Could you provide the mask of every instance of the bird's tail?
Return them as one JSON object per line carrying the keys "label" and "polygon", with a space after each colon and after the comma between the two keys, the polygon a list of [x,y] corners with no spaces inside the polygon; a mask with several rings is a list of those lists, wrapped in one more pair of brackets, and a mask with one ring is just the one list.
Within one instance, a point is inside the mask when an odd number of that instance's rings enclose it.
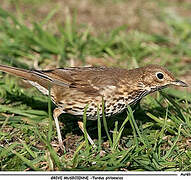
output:
{"label": "bird's tail", "polygon": [[34,86],[40,91],[44,94],[47,95],[49,94],[49,89],[52,85],[49,77],[44,76],[42,72],[41,74],[40,71],[31,70],[27,70],[19,68],[13,67],[2,65],[0,65],[0,71],[2,71],[10,74],[15,75],[22,78],[26,80],[32,85]]}
{"label": "bird's tail", "polygon": [[4,65],[0,65],[0,71],[1,71],[14,75],[24,78],[24,79],[34,81],[34,79],[35,81],[34,76],[32,76],[32,73],[28,70],[23,69],[9,66]]}
{"label": "bird's tail", "polygon": [[[52,85],[56,85],[64,87],[68,87],[69,85],[54,77],[54,73],[52,74],[51,72],[55,71],[53,70],[45,71],[31,70],[27,70],[19,68],[13,67],[2,65],[0,65],[0,71],[1,71],[14,75],[18,76],[24,79],[29,81],[33,86],[36,86],[36,83],[41,86],[47,89],[49,89]],[[32,83],[33,82],[35,83]]]}

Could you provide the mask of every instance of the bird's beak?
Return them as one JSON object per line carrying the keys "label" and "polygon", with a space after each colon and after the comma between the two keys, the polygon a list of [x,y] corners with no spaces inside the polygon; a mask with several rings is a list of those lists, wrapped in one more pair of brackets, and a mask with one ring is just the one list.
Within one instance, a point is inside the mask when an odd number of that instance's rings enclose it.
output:
{"label": "bird's beak", "polygon": [[180,80],[175,80],[175,82],[174,80],[172,84],[177,86],[188,87],[188,86],[189,85],[184,82]]}

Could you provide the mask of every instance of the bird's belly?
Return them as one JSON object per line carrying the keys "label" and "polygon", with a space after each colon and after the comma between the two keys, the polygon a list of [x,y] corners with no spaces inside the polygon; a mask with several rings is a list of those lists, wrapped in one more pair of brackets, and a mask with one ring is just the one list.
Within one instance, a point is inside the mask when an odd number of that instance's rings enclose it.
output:
{"label": "bird's belly", "polygon": [[[124,101],[110,102],[105,101],[104,106],[104,113],[105,117],[109,117],[113,115],[117,114],[123,111],[126,107],[126,103]],[[88,105],[86,112],[86,116],[88,120],[97,120],[98,116],[98,108],[99,110],[99,114],[101,118],[103,116],[102,103],[103,102],[98,103],[94,102],[90,102]],[[69,105],[71,106],[66,105],[64,109],[62,105],[63,113],[66,113],[82,117],[84,115],[84,111],[87,105],[88,104],[82,104],[77,103],[79,104],[74,104],[73,106]]]}

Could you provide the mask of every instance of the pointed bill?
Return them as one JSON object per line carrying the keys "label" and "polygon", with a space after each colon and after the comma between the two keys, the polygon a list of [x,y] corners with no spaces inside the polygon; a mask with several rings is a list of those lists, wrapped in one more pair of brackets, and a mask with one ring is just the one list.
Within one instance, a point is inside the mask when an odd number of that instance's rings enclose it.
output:
{"label": "pointed bill", "polygon": [[172,82],[172,84],[177,86],[188,87],[188,86],[189,85],[184,82],[180,80],[174,80],[176,81]]}

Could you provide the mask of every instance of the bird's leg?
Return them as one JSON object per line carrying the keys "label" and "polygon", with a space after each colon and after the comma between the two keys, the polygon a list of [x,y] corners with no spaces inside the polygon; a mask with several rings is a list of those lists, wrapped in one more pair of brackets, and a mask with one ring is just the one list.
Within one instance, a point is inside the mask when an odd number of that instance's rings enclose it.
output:
{"label": "bird's leg", "polygon": [[61,134],[60,130],[59,121],[58,123],[58,118],[60,115],[61,114],[64,112],[60,109],[59,108],[55,108],[53,112],[53,117],[55,122],[57,133],[59,144],[59,145],[62,149],[64,147]]}
{"label": "bird's leg", "polygon": [[[96,146],[91,138],[87,132],[87,137],[91,145],[95,148]],[[83,122],[82,121],[78,121],[79,128],[81,129],[84,134],[84,132]]]}

